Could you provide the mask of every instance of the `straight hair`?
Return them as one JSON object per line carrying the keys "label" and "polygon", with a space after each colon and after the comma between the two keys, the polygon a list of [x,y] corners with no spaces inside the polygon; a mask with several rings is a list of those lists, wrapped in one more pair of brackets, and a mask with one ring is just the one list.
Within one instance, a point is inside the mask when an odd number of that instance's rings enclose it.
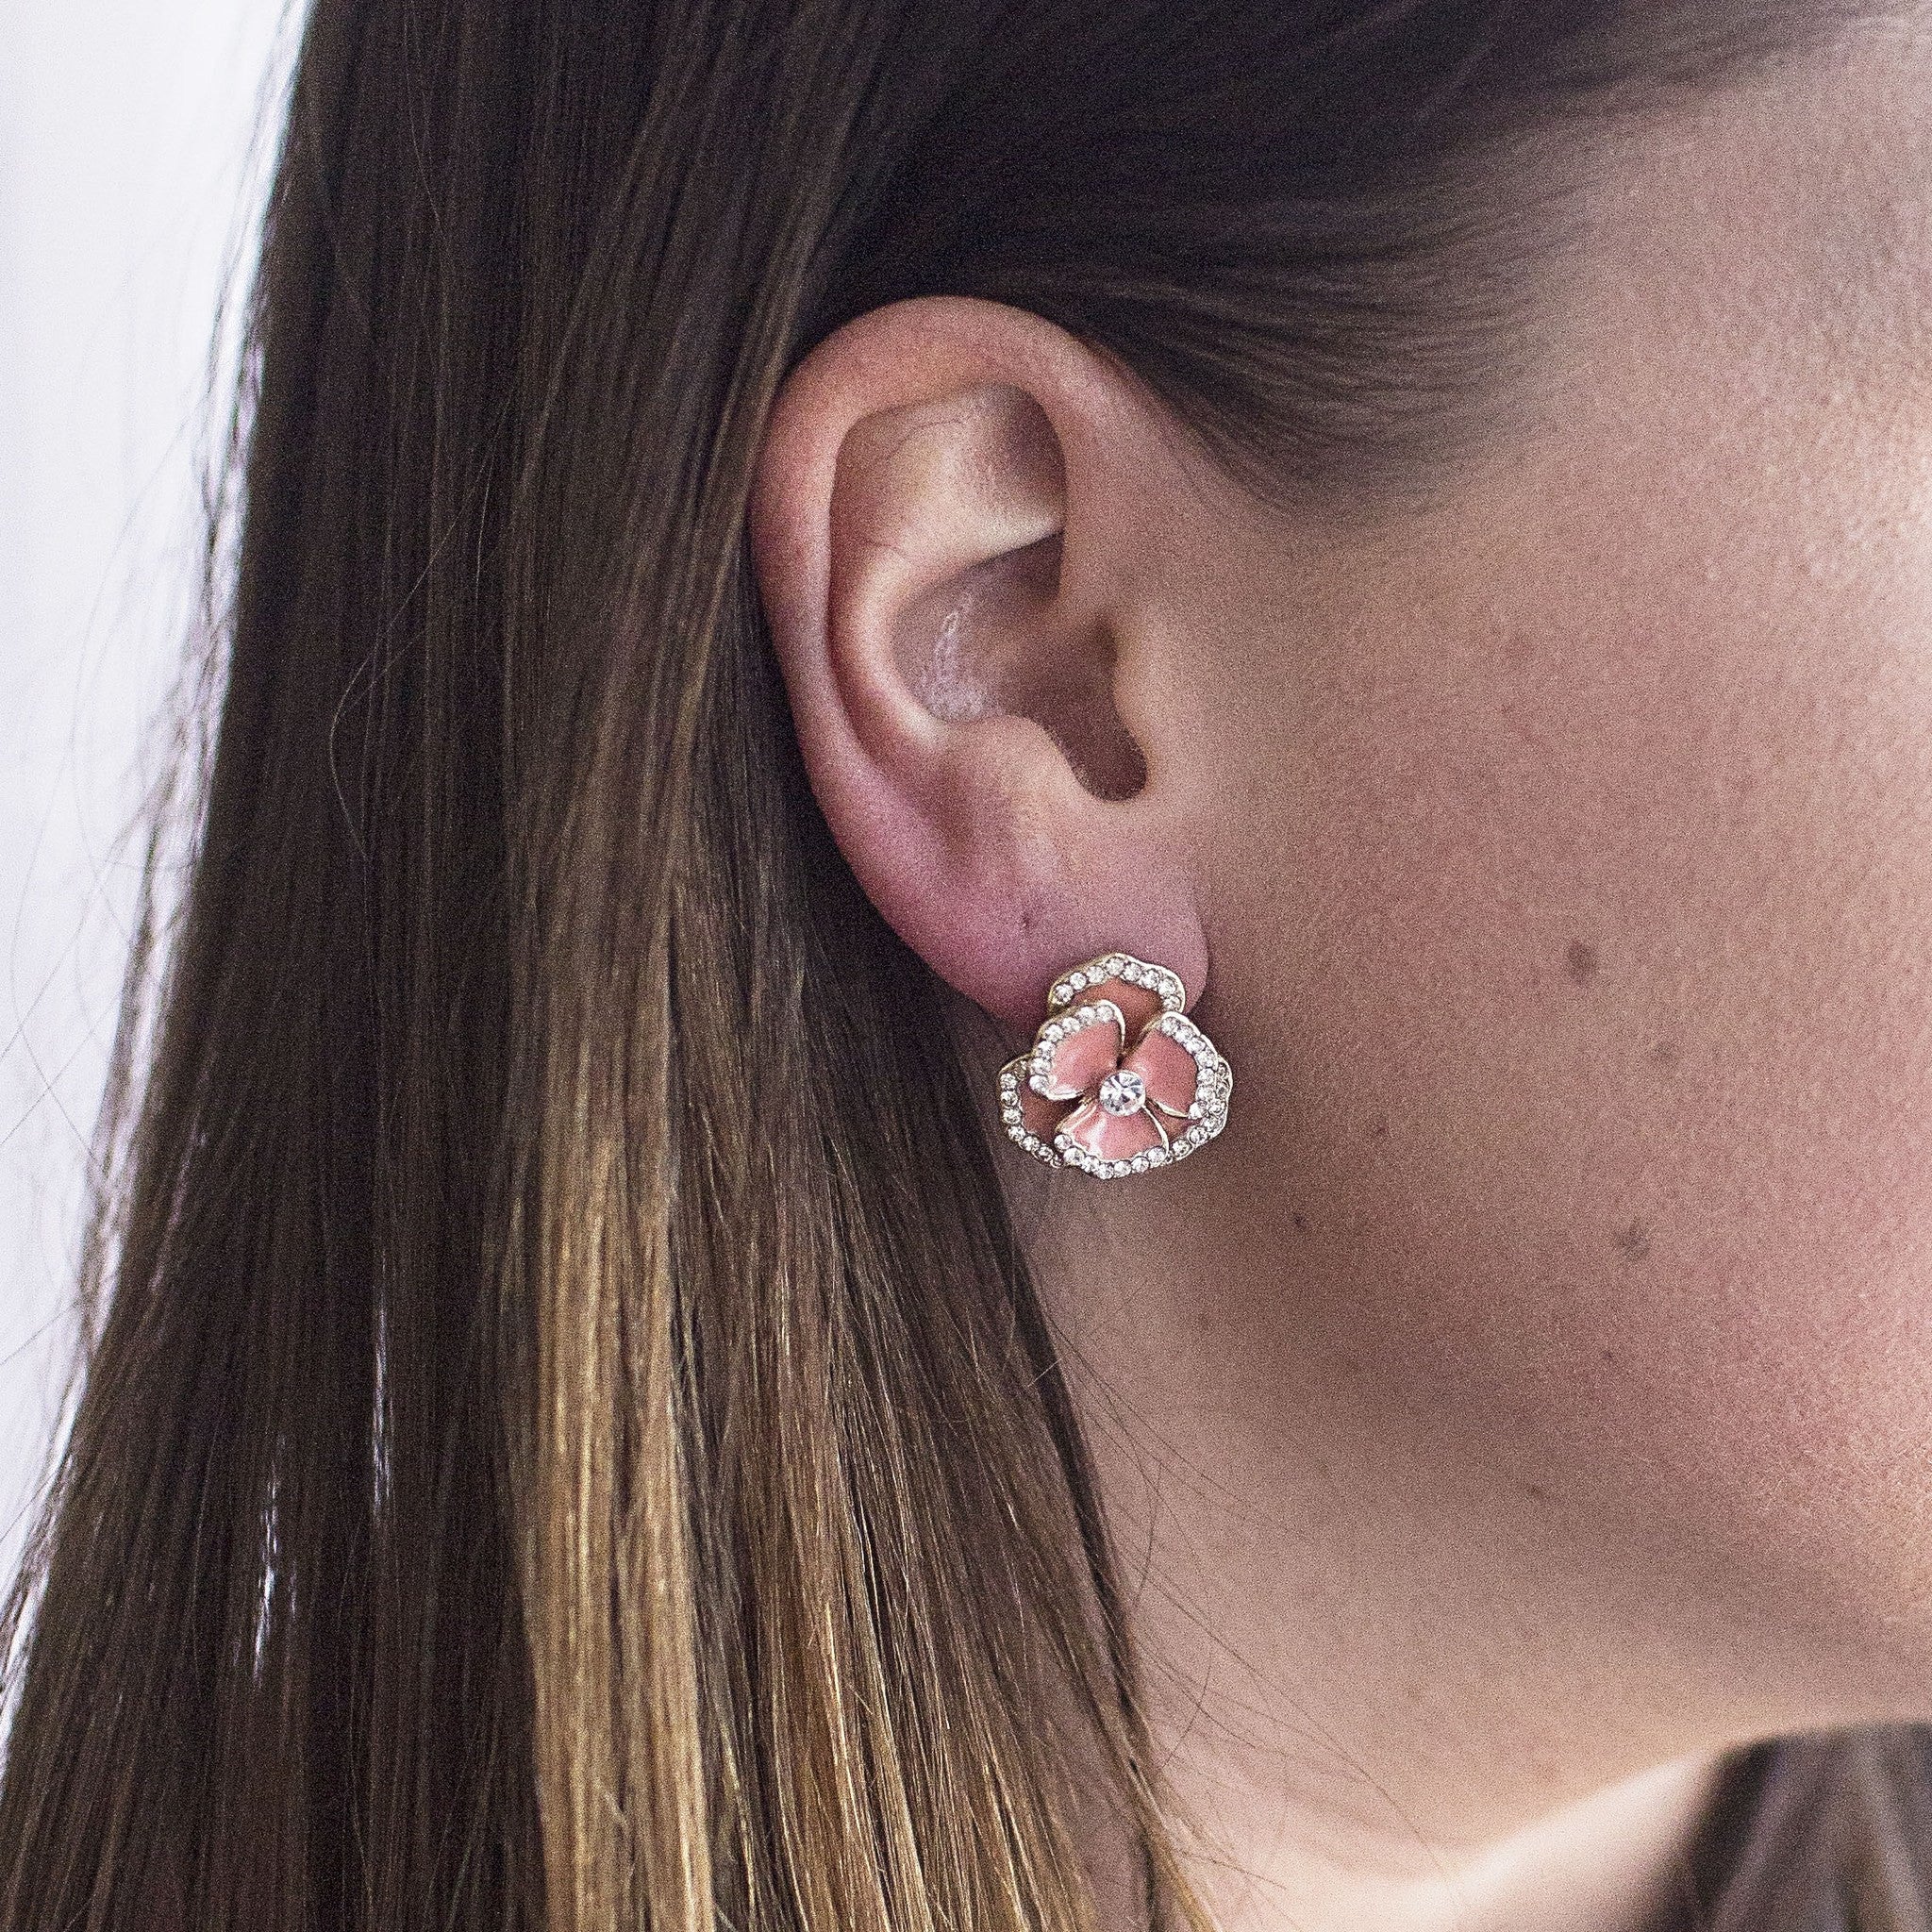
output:
{"label": "straight hair", "polygon": [[[855,886],[810,799],[745,553],[744,507],[769,409],[787,373],[826,333],[878,303],[941,292],[1021,304],[1118,358],[1254,491],[1361,510],[1424,491],[1500,418],[1595,129],[1820,40],[1840,10],[1769,0],[314,0],[299,58],[253,294],[230,525],[215,532],[211,749],[192,778],[192,868],[176,908],[153,869],[101,1138],[105,1191],[83,1273],[90,1327],[76,1416],[8,1623],[9,1742],[0,1782],[0,1924],[8,1932],[1098,1932],[1088,1831],[1097,1816],[1131,1841],[1149,1924],[1206,1926],[1140,1713],[1131,1633],[1069,1394],[1002,1197],[985,1108],[930,1041],[934,984]],[[1803,1898],[1856,1894],[1862,1925],[1923,1929],[1928,1894],[1909,1840],[1927,1787],[1922,1753],[1824,1741],[1742,1760],[1686,1886],[1717,1925],[1810,1928]]]}

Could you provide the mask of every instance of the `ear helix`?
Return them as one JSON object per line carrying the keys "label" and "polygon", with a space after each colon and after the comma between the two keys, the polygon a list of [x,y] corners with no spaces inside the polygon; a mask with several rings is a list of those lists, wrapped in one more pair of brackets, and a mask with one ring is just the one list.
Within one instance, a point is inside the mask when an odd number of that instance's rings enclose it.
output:
{"label": "ear helix", "polygon": [[1177,974],[1124,953],[1112,951],[1061,973],[1048,992],[1047,1012],[1028,1051],[1005,1064],[999,1074],[1001,1118],[1009,1139],[1052,1168],[1071,1167],[1100,1180],[1142,1174],[1185,1158],[1223,1130],[1234,1082],[1230,1065],[1185,1011],[1188,996]]}

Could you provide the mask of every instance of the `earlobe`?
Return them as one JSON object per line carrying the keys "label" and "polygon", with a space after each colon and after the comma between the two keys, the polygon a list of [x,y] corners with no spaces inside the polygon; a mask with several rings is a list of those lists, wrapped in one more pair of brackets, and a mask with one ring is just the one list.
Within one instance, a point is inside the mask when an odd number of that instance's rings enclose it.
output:
{"label": "earlobe", "polygon": [[795,371],[773,416],[753,497],[752,534],[760,584],[813,789],[840,847],[881,913],[943,978],[997,1016],[1020,1025],[1038,1020],[1047,986],[1073,962],[1111,945],[1170,961],[1197,992],[1207,961],[1168,788],[1154,784],[1162,749],[1121,714],[1119,669],[1123,649],[1154,648],[1145,612],[1131,609],[1136,533],[1109,490],[1114,466],[1131,461],[1103,365],[1071,338],[1039,319],[997,305],[947,299],[899,304],[850,324]]}

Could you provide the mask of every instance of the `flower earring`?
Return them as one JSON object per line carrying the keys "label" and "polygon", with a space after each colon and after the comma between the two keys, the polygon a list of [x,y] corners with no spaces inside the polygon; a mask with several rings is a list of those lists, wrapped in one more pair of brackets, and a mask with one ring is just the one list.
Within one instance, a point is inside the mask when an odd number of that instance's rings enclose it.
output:
{"label": "flower earring", "polygon": [[1055,1168],[1071,1167],[1104,1180],[1138,1174],[1186,1158],[1224,1126],[1233,1080],[1231,1068],[1199,1026],[1185,1014],[1186,993],[1178,974],[1117,951],[1097,957],[1060,974],[1049,991],[1047,1013],[1029,1050],[1003,1066],[999,1077],[1001,1115],[1007,1133],[1023,1149]]}

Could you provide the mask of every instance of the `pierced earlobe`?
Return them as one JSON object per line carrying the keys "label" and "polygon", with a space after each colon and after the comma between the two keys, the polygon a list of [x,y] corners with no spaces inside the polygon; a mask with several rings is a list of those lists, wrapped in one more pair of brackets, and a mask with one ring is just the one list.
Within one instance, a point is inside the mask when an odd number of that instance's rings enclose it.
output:
{"label": "pierced earlobe", "polygon": [[1094,958],[1059,974],[1049,991],[1047,1012],[1028,1051],[1004,1065],[999,1075],[1000,1109],[1005,1131],[1017,1145],[1053,1168],[1071,1167],[1102,1180],[1127,1177],[1185,1158],[1224,1127],[1233,1081],[1231,1066],[1186,1012],[1187,993],[1177,974],[1118,951]]}

